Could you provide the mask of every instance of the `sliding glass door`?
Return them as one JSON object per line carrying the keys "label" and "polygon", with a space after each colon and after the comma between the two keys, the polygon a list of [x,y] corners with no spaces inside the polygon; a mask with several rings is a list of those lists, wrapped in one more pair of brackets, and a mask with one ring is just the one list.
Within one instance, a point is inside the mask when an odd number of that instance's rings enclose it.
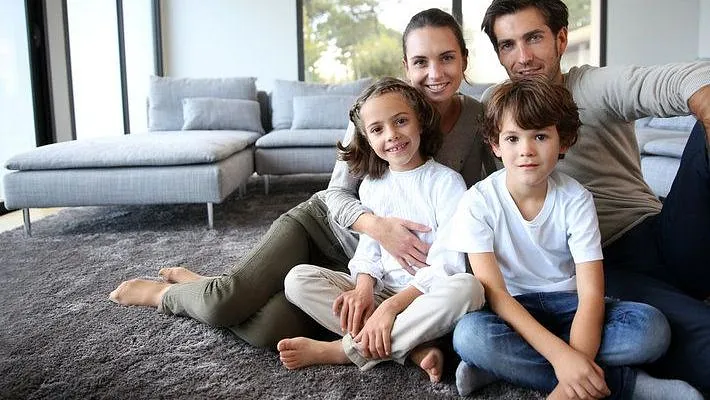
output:
{"label": "sliding glass door", "polygon": [[36,146],[31,76],[29,60],[28,25],[24,0],[0,0],[0,57],[0,166],[0,200],[4,199],[4,191],[2,185],[2,176],[9,172],[4,167],[7,160],[14,155],[21,152],[30,150]]}

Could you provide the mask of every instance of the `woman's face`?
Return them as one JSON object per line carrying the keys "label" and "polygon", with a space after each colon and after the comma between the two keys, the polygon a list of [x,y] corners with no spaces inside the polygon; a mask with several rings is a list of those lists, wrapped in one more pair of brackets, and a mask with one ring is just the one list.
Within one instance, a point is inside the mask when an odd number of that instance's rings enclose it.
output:
{"label": "woman's face", "polygon": [[455,35],[448,27],[433,27],[429,26],[410,31],[406,41],[406,51],[404,63],[406,74],[412,85],[422,91],[432,102],[437,103],[449,101],[458,90],[463,79],[467,61],[463,55]]}

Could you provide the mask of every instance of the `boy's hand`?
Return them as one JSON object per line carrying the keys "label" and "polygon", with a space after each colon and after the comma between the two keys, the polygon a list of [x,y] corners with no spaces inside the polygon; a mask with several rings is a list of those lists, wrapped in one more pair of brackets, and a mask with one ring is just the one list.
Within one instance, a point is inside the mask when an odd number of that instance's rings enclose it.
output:
{"label": "boy's hand", "polygon": [[355,336],[353,340],[359,345],[358,348],[364,357],[373,359],[386,358],[391,357],[391,331],[397,314],[388,305],[386,300],[378,307],[367,321],[361,332]]}
{"label": "boy's hand", "polygon": [[372,287],[358,286],[355,289],[341,293],[334,302],[332,307],[334,314],[340,316],[341,331],[350,333],[353,336],[357,335],[363,325],[373,313],[375,309],[375,302]]}
{"label": "boy's hand", "polygon": [[599,399],[612,394],[606,384],[603,370],[592,360],[580,352],[571,348],[568,348],[560,354],[552,363],[559,385],[564,391],[569,398],[590,398]]}

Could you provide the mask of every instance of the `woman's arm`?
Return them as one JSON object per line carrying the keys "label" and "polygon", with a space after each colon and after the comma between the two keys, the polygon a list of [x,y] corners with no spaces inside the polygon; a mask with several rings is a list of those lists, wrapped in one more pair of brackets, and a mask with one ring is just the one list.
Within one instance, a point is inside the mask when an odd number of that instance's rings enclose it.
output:
{"label": "woman's arm", "polygon": [[487,301],[493,311],[505,321],[517,332],[536,350],[551,363],[562,389],[570,396],[601,398],[609,394],[601,368],[597,365],[583,353],[572,348],[561,339],[549,331],[536,320],[530,314],[518,301],[509,294],[506,287],[496,259],[494,253],[470,253],[469,260],[474,274],[483,285]]}
{"label": "woman's arm", "polygon": [[577,310],[571,327],[570,338],[570,346],[585,354],[591,359],[595,359],[600,346],[605,307],[604,298],[604,279],[602,261],[592,261],[578,264],[576,268],[577,289],[579,301]]}
{"label": "woman's arm", "polygon": [[[707,134],[710,135],[710,83],[694,93],[688,100],[688,104],[691,111],[699,121],[702,121]],[[706,139],[710,142],[710,136]]]}

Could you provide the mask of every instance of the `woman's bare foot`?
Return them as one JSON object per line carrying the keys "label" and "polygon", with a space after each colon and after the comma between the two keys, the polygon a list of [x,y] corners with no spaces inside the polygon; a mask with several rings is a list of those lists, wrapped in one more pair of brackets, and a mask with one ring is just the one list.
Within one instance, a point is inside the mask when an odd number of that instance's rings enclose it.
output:
{"label": "woman's bare foot", "polygon": [[187,269],[183,267],[172,267],[170,268],[163,268],[159,270],[158,275],[162,277],[166,281],[170,283],[184,283],[193,282],[201,279],[205,277]]}
{"label": "woman's bare foot", "polygon": [[346,364],[350,362],[342,348],[341,340],[331,342],[319,341],[303,337],[295,337],[297,338],[284,339],[278,342],[277,346],[282,364],[288,369],[296,369],[306,367],[311,365],[334,364]]}
{"label": "woman's bare foot", "polygon": [[165,292],[170,288],[171,284],[149,280],[133,279],[121,283],[116,289],[109,294],[109,299],[112,301],[122,305],[133,305],[158,307]]}
{"label": "woman's bare foot", "polygon": [[420,346],[411,351],[409,356],[415,364],[416,364],[427,373],[431,382],[436,383],[440,381],[442,376],[444,360],[444,356],[441,350],[433,346]]}

